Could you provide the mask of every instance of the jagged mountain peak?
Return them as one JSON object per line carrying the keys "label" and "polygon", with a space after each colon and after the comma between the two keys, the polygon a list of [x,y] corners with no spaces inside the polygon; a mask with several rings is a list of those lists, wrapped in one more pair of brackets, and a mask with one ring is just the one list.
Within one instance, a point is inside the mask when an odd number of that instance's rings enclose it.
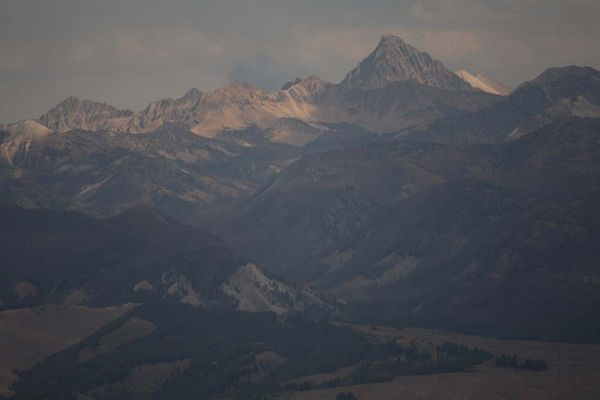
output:
{"label": "jagged mountain peak", "polygon": [[412,81],[438,88],[448,90],[474,90],[471,86],[446,68],[440,61],[436,60],[427,53],[421,51],[407,43],[399,37],[392,35],[383,35],[374,51],[346,76],[340,85],[357,89],[372,89],[383,88],[392,82],[401,81]]}
{"label": "jagged mountain peak", "polygon": [[384,34],[381,38],[377,47],[375,50],[379,52],[385,51],[390,48],[397,49],[397,48],[404,49],[407,51],[420,52],[418,49],[410,45],[398,36],[389,34]]}
{"label": "jagged mountain peak", "polygon": [[75,96],[69,96],[39,118],[38,121],[50,129],[57,132],[64,132],[76,129],[84,129],[95,130],[99,128],[110,128],[109,122],[116,119],[130,117],[134,115],[133,111],[118,109],[106,103],[102,103],[89,100],[85,100]]}

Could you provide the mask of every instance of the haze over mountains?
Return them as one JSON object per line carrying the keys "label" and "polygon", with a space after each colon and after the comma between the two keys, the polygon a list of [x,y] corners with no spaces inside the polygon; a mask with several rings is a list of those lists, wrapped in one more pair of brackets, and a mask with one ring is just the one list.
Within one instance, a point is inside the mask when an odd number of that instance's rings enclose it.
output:
{"label": "haze over mountains", "polygon": [[[40,117],[37,121],[54,131],[60,133],[75,129],[102,130],[113,132],[140,133],[153,131],[168,123],[183,123],[200,136],[211,137],[225,129],[239,130],[254,126],[265,129],[281,118],[294,118],[307,122],[338,122],[355,123],[378,133],[429,122],[436,117],[462,111],[472,111],[492,102],[493,97],[476,92],[472,86],[450,71],[439,61],[407,44],[398,37],[385,35],[371,54],[349,73],[340,84],[332,84],[315,77],[299,79],[284,85],[281,91],[268,92],[237,81],[207,94],[193,87],[179,99],[163,99],[152,103],[138,114],[128,110],[120,110],[106,104],[69,97]],[[456,91],[450,99],[446,90]]]}
{"label": "haze over mountains", "polygon": [[[128,398],[128,385],[140,371],[165,362],[159,383],[144,399],[203,392],[209,398],[246,395],[291,384],[291,379],[359,363],[348,355],[354,346],[365,359],[381,361],[379,349],[338,327],[313,322],[310,317],[366,324],[411,325],[508,338],[590,342],[600,342],[600,268],[598,264],[600,233],[600,70],[578,66],[551,68],[513,90],[480,75],[449,70],[439,61],[394,36],[384,35],[374,50],[337,84],[312,77],[294,79],[273,92],[237,82],[207,93],[193,87],[180,98],[157,100],[138,113],[74,97],[67,98],[38,118],[9,124],[0,130],[0,197],[2,224],[0,308],[21,308],[49,304],[104,307],[134,303],[144,304],[75,346],[39,364],[14,387],[18,398],[62,398]],[[208,350],[193,339],[181,326],[216,346]],[[108,345],[125,325],[124,343]],[[292,336],[297,346],[282,342],[276,332]],[[140,319],[155,327],[139,334]],[[262,356],[269,358],[268,368],[258,367]],[[214,321],[215,332],[205,329],[205,321]],[[119,365],[119,374],[111,374],[111,364]],[[162,349],[156,357],[149,356],[153,347]],[[222,350],[234,346],[237,356]],[[196,383],[200,375],[214,378]],[[318,356],[321,344],[329,350]],[[243,331],[231,332],[229,323]]]}
{"label": "haze over mountains", "polygon": [[[13,196],[23,196],[22,202],[36,204],[41,200],[18,189],[28,179],[37,186],[35,197],[43,196],[50,202],[68,202],[70,207],[98,214],[115,213],[139,203],[155,206],[164,211],[198,206],[221,206],[250,197],[279,171],[306,152],[369,141],[383,134],[426,125],[437,118],[478,110],[497,101],[497,97],[475,90],[428,55],[417,50],[395,37],[384,36],[374,51],[341,84],[331,84],[314,77],[293,81],[277,92],[269,92],[237,82],[207,94],[192,88],[180,99],[164,99],[153,103],[139,113],[72,97],[67,98],[38,119],[11,124],[5,130],[11,134],[2,143],[2,157],[19,175]],[[380,81],[377,88],[364,88],[362,84],[353,82],[356,76],[366,74]],[[138,169],[142,162],[153,167]],[[416,79],[419,71],[424,71],[421,78]],[[212,214],[201,209],[197,213]]]}

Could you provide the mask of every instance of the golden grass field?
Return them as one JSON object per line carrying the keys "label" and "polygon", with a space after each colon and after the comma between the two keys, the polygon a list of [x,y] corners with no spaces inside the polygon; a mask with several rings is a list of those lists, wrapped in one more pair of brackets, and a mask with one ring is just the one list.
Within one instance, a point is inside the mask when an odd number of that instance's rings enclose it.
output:
{"label": "golden grass field", "polygon": [[[361,400],[495,399],[499,400],[522,399],[544,400],[567,399],[600,399],[600,345],[557,343],[535,341],[503,340],[471,335],[414,328],[398,328],[351,325],[353,329],[383,340],[404,343],[414,342],[420,347],[434,347],[446,341],[461,343],[471,348],[482,348],[495,354],[508,353],[515,354],[524,359],[544,359],[548,364],[548,369],[541,372],[493,367],[493,359],[468,373],[451,373],[423,376],[401,376],[387,382],[357,385],[327,389],[281,393],[276,400],[334,400],[340,392],[351,392]],[[48,305],[0,312],[0,395],[10,395],[9,386],[18,376],[11,371],[25,369],[49,356],[78,342],[135,307],[134,303],[116,307],[94,308],[78,306]],[[121,384],[98,388],[85,394],[81,398],[111,398],[110,394],[132,389],[142,398],[147,398],[168,379],[189,367],[191,360],[179,360],[174,362],[139,366]],[[83,349],[82,359],[106,352],[155,330],[153,323],[134,317],[117,329],[101,338],[97,349]],[[324,381],[346,376],[356,366],[347,366],[336,371],[293,379],[297,383],[308,381],[314,386]],[[273,352],[265,352],[256,356],[256,364],[267,364],[275,368],[286,360]],[[249,380],[254,381],[264,376],[264,371],[260,370]]]}
{"label": "golden grass field", "polygon": [[81,306],[46,305],[29,308],[6,310],[0,312],[0,395],[10,395],[9,385],[18,377],[12,370],[24,370],[52,354],[63,350],[95,332],[105,325],[134,308],[136,304],[125,304],[120,306],[101,308],[92,308]]}
{"label": "golden grass field", "polygon": [[[475,371],[467,373],[453,373],[425,376],[402,376],[387,382],[290,393],[279,395],[278,400],[335,400],[338,393],[351,392],[360,400],[417,400],[440,399],[450,400],[485,399],[507,400],[528,399],[536,400],[577,399],[600,400],[600,345],[574,344],[529,341],[501,340],[483,337],[413,328],[399,328],[376,327],[375,331],[371,327],[354,325],[354,329],[388,340],[395,340],[405,343],[415,342],[420,346],[434,346],[445,341],[458,342],[470,347],[482,348],[495,354],[513,353],[522,358],[543,359],[547,361],[549,366],[547,370],[540,372],[493,367],[493,360],[478,367]],[[312,382],[319,381],[317,376],[306,377]]]}

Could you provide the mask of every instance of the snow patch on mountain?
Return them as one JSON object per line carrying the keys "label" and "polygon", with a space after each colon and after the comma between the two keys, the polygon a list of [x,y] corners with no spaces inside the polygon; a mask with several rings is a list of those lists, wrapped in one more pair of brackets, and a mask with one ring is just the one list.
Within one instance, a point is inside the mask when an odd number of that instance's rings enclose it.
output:
{"label": "snow patch on mountain", "polygon": [[455,73],[462,79],[474,88],[491,94],[501,95],[504,96],[510,94],[512,88],[502,84],[495,82],[488,78],[478,73],[474,75],[469,72],[465,70],[460,70]]}

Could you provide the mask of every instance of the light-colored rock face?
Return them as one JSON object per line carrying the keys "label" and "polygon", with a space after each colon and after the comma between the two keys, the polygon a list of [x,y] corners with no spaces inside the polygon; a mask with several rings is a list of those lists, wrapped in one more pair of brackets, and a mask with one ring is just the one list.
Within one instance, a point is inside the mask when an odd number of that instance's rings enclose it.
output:
{"label": "light-colored rock face", "polygon": [[34,120],[24,120],[7,126],[5,131],[9,132],[12,137],[21,137],[26,136],[34,140],[41,139],[54,132],[45,126]]}
{"label": "light-colored rock face", "polygon": [[38,122],[33,120],[26,120],[8,125],[3,130],[9,135],[0,141],[0,158],[11,163],[16,154],[22,154],[26,155],[32,147],[43,143],[48,136],[54,133],[54,132]]}
{"label": "light-colored rock face", "polygon": [[465,70],[460,70],[456,72],[456,74],[474,88],[482,91],[488,93],[492,94],[505,96],[509,94],[512,90],[512,88],[500,83],[495,82],[492,80],[478,73],[474,75],[469,72]]}
{"label": "light-colored rock face", "polygon": [[233,299],[237,304],[237,308],[242,311],[257,312],[274,312],[278,314],[284,314],[296,308],[296,293],[291,289],[282,283],[268,277],[254,264],[247,264],[239,269],[227,279],[221,287],[222,292]]}
{"label": "light-colored rock face", "polygon": [[318,117],[319,108],[312,98],[311,88],[296,85],[288,90],[271,92],[240,83],[233,83],[208,94],[202,98],[198,104],[190,113],[189,119],[192,132],[207,137],[213,137],[218,133],[224,130],[242,130],[252,125],[264,129],[270,127],[278,120],[282,118],[294,118],[305,121],[309,121]]}
{"label": "light-colored rock face", "polygon": [[223,294],[233,301],[236,308],[241,311],[254,312],[273,312],[279,315],[284,315],[292,312],[305,310],[307,305],[329,308],[316,294],[310,290],[290,287],[278,280],[268,276],[262,269],[254,264],[250,263],[237,269],[232,275],[227,278],[220,288]]}
{"label": "light-colored rock face", "polygon": [[95,131],[104,130],[113,132],[138,133],[151,132],[168,123],[183,124],[188,126],[192,132],[205,137],[212,137],[224,130],[241,130],[251,126],[266,128],[272,125],[281,118],[296,118],[302,120],[312,120],[318,117],[318,107],[311,98],[313,92],[323,85],[313,78],[309,78],[303,84],[295,85],[291,90],[270,92],[241,83],[233,83],[209,93],[203,93],[196,89],[192,89],[179,99],[165,99],[154,102],[141,112],[135,114],[127,110],[119,110],[105,104],[69,97],[40,118],[38,122],[59,132],[80,129]]}
{"label": "light-colored rock face", "polygon": [[[288,85],[287,89],[275,92],[269,92],[246,85],[236,84],[227,86],[205,96],[190,113],[190,123],[192,132],[205,137],[212,137],[224,130],[242,130],[253,125],[264,130],[277,130],[283,120],[295,119],[309,124],[330,123],[347,123],[360,126],[372,132],[389,133],[403,128],[427,124],[452,109],[464,111],[475,111],[493,100],[482,93],[477,93],[472,90],[453,92],[421,84],[413,80],[395,81],[383,89],[371,90],[327,83],[315,77],[309,77],[304,80]],[[297,135],[289,130],[287,134],[281,131],[271,137],[271,141],[279,141],[291,144],[302,145],[308,142],[307,131],[303,130]],[[453,78],[468,86],[453,73]]]}
{"label": "light-colored rock face", "polygon": [[409,80],[437,88],[448,90],[471,90],[470,86],[451,72],[439,61],[432,58],[428,53],[422,52],[406,43],[398,37],[390,35],[383,35],[376,49],[353,70],[345,78],[341,84],[352,88],[371,89],[382,88],[393,82]]}

